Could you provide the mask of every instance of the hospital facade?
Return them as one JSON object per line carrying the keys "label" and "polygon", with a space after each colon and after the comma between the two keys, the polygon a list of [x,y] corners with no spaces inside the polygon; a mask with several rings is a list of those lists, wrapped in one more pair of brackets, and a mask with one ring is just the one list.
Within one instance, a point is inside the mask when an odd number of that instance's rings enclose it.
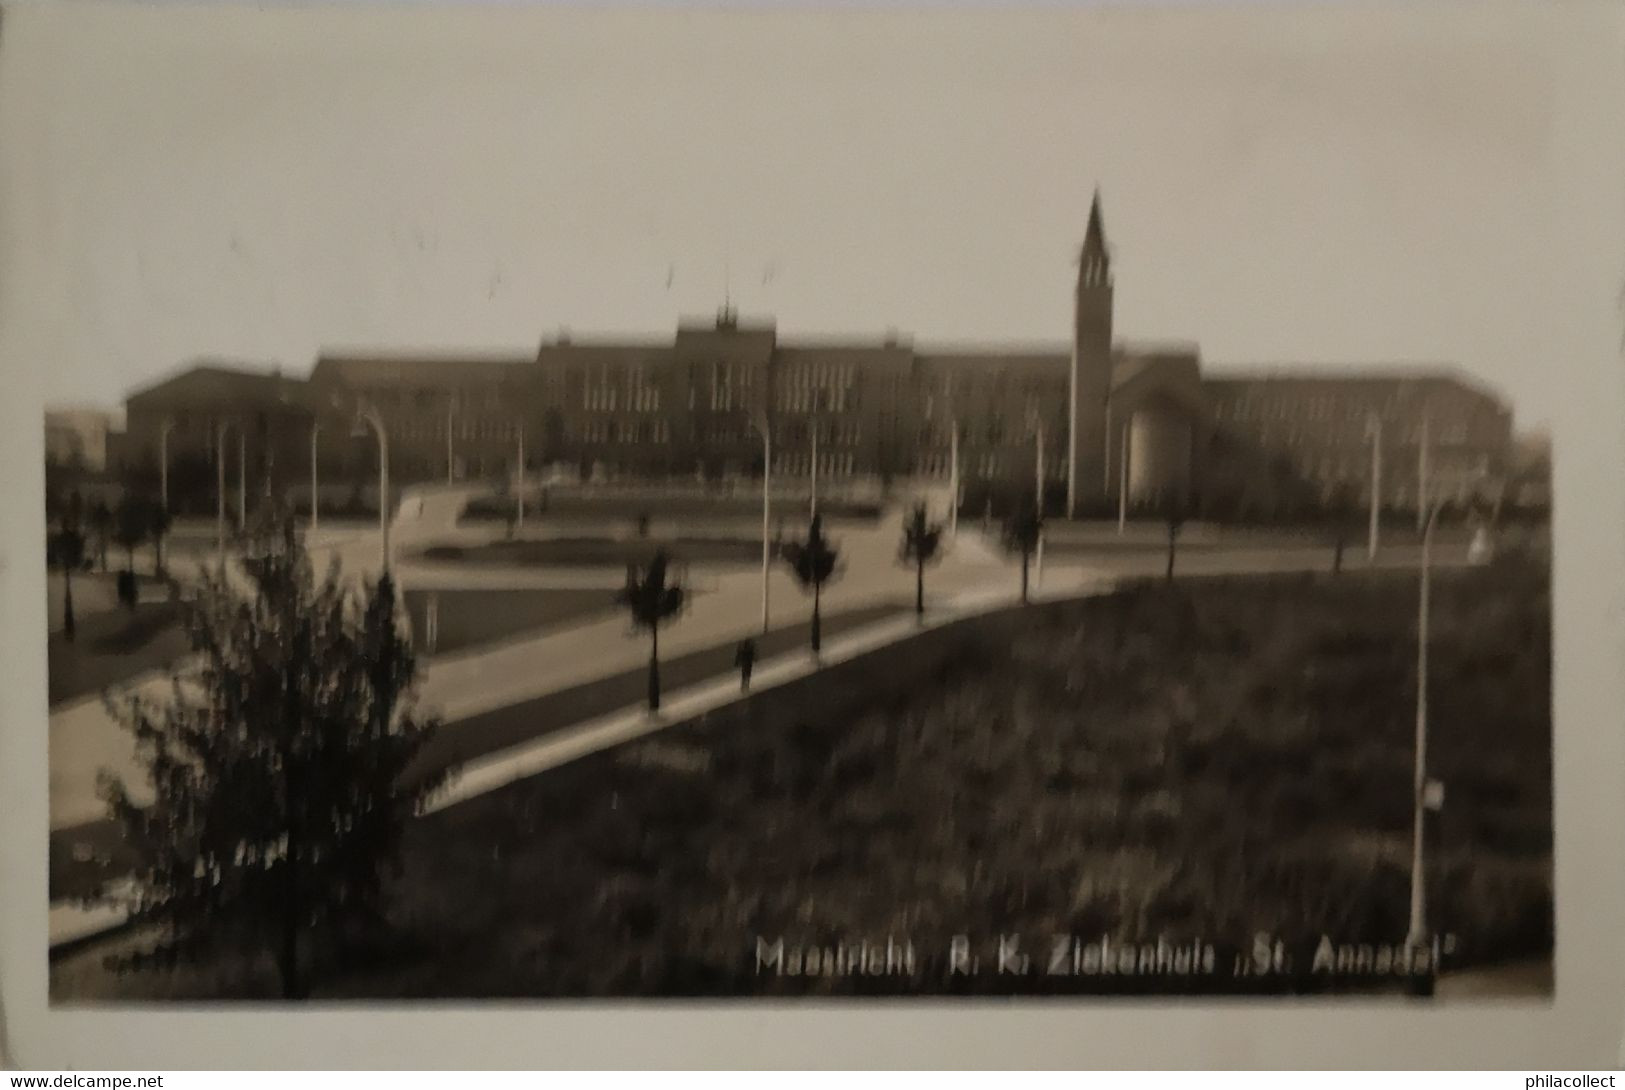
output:
{"label": "hospital facade", "polygon": [[961,482],[1033,488],[1041,475],[1051,511],[1091,512],[1197,502],[1233,506],[1368,500],[1375,467],[1385,505],[1413,505],[1423,473],[1431,496],[1457,496],[1501,472],[1512,447],[1512,411],[1498,395],[1455,366],[1359,364],[1206,369],[1195,344],[1122,342],[1113,338],[1113,265],[1097,195],[1078,258],[1069,339],[1054,346],[926,350],[897,335],[863,339],[781,339],[772,322],[743,319],[727,305],[706,320],[682,320],[670,338],[646,341],[573,338],[562,331],[526,354],[323,353],[304,377],[265,365],[201,361],[128,396],[125,432],[109,439],[109,463],[150,468],[162,457],[246,457],[255,473],[273,465],[297,482],[312,457],[331,474],[356,470],[370,447],[351,437],[355,408],[367,406],[384,422],[395,481],[487,477],[565,469],[596,479],[725,479],[760,475],[766,443],[775,476],[808,476],[815,463],[822,482],[946,479],[957,469]]}

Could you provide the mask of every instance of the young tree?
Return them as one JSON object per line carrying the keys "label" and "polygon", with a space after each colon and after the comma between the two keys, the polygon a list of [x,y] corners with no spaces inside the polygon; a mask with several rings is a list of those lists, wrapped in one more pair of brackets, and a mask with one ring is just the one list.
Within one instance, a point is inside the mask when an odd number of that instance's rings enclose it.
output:
{"label": "young tree", "polygon": [[47,565],[61,568],[64,578],[63,632],[65,640],[72,642],[77,634],[72,598],[72,575],[84,565],[85,539],[81,529],[82,505],[79,493],[75,490],[62,504],[58,516],[58,528],[47,538]]}
{"label": "young tree", "polygon": [[1027,502],[1018,507],[1005,521],[1003,538],[1006,549],[1020,557],[1021,567],[1021,600],[1024,605],[1029,601],[1029,575],[1031,558],[1037,547],[1042,531],[1042,518],[1033,503]]}
{"label": "young tree", "polygon": [[1325,508],[1332,525],[1334,544],[1332,575],[1340,574],[1348,541],[1355,532],[1358,513],[1358,497],[1356,489],[1345,480],[1333,486],[1325,502]]}
{"label": "young tree", "polygon": [[636,564],[628,564],[626,586],[616,595],[616,602],[628,610],[635,627],[649,631],[651,639],[651,652],[648,677],[648,706],[651,712],[658,710],[660,703],[660,688],[658,634],[660,626],[678,614],[684,606],[687,595],[685,588],[669,577],[669,558],[664,549],[657,549],[647,566],[640,570]]}
{"label": "young tree", "polygon": [[791,569],[804,591],[810,589],[813,595],[813,611],[811,625],[811,648],[816,656],[821,650],[821,593],[823,585],[838,577],[839,549],[822,533],[821,516],[814,516],[809,524],[806,536],[802,541],[792,540],[781,545],[781,554]]}
{"label": "young tree", "polygon": [[152,540],[155,549],[154,574],[161,577],[164,573],[163,552],[163,543],[172,525],[172,517],[161,501],[149,500],[147,507],[147,535]]}
{"label": "young tree", "polygon": [[1170,581],[1174,578],[1177,540],[1185,522],[1185,507],[1183,498],[1176,495],[1169,500],[1166,510],[1167,548],[1166,579]]}
{"label": "young tree", "polygon": [[408,772],[436,725],[413,711],[411,693],[416,663],[396,619],[396,595],[387,575],[359,592],[340,583],[337,564],[318,582],[289,515],[279,510],[246,549],[242,590],[207,572],[189,615],[189,639],[199,667],[176,682],[167,700],[128,696],[111,708],[134,737],[153,800],[140,804],[123,781],[104,775],[101,789],[127,840],[139,853],[133,923],[157,931],[155,944],[116,963],[125,969],[168,964],[215,949],[272,955],[285,999],[301,997],[309,987],[307,967],[326,943],[380,925],[384,873],[396,861],[404,824],[446,776]]}
{"label": "young tree", "polygon": [[927,565],[939,559],[944,528],[942,524],[931,520],[926,505],[921,501],[915,505],[905,520],[899,554],[900,562],[914,567],[916,576],[916,594],[915,609],[917,617],[924,617],[924,570]]}
{"label": "young tree", "polygon": [[139,495],[127,493],[120,501],[114,513],[113,537],[115,542],[126,551],[126,571],[133,573],[133,553],[148,537],[151,525],[149,501]]}
{"label": "young tree", "polygon": [[86,515],[86,522],[89,533],[95,540],[99,567],[104,573],[107,569],[107,551],[109,542],[113,539],[116,527],[114,515],[104,500],[98,497],[90,506]]}

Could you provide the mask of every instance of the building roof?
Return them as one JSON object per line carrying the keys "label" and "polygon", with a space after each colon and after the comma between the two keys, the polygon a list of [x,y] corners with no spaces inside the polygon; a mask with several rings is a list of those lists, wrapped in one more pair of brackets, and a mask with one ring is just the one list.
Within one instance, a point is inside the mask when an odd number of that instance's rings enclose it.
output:
{"label": "building roof", "polygon": [[127,399],[127,404],[138,404],[148,400],[178,402],[200,406],[236,403],[246,400],[296,402],[303,399],[304,381],[283,376],[273,364],[256,367],[215,362],[193,363],[150,385],[132,392]]}
{"label": "building roof", "polygon": [[455,355],[383,354],[352,355],[340,354],[322,354],[311,373],[310,380],[319,384],[333,382],[345,385],[419,384],[434,385],[501,382],[509,379],[534,361],[528,356],[468,353]]}
{"label": "building roof", "polygon": [[1318,364],[1300,363],[1280,364],[1212,365],[1203,378],[1204,385],[1217,390],[1230,386],[1267,383],[1280,387],[1297,386],[1391,387],[1396,386],[1448,385],[1463,389],[1492,402],[1510,412],[1510,402],[1498,390],[1475,375],[1454,364],[1418,362],[1413,363],[1361,364],[1338,363]]}
{"label": "building roof", "polygon": [[970,350],[916,352],[915,358],[918,365],[925,370],[955,370],[966,369],[984,371],[1046,372],[1064,375],[1070,363],[1070,352],[1020,351],[1004,351],[989,349],[980,351]]}

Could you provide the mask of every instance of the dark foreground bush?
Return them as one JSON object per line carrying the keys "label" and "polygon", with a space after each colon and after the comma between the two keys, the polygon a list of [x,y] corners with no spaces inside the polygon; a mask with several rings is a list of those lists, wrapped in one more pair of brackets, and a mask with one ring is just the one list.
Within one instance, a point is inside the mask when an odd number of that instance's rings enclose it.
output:
{"label": "dark foreground bush", "polygon": [[[401,904],[420,945],[391,972],[347,979],[341,992],[482,995],[1305,990],[1348,985],[1306,972],[1316,943],[1399,943],[1407,929],[1416,577],[1390,576],[1215,581],[1139,588],[1107,598],[1015,612],[941,629],[645,741],[583,760],[430,819],[416,828]],[[1543,570],[1509,562],[1492,570],[1440,575],[1434,600],[1433,771],[1447,782],[1449,802],[1431,845],[1433,925],[1456,939],[1452,966],[1544,953],[1552,947],[1548,598]],[[1045,947],[1051,937],[1211,943],[1225,969],[1214,979],[948,978],[936,968],[905,977],[784,978],[756,973],[756,937],[817,944],[905,936],[940,966],[955,935],[969,934],[986,955],[1000,934]],[[1229,972],[1265,933],[1300,960],[1281,980],[1238,979]]]}

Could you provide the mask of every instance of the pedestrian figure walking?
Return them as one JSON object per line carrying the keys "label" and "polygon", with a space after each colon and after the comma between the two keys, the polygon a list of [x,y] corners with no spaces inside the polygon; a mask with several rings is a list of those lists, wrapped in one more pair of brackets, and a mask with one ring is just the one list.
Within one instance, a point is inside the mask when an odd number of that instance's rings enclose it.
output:
{"label": "pedestrian figure walking", "polygon": [[735,664],[740,672],[741,690],[749,690],[752,671],[757,655],[756,645],[752,639],[748,638],[740,642],[736,651]]}

